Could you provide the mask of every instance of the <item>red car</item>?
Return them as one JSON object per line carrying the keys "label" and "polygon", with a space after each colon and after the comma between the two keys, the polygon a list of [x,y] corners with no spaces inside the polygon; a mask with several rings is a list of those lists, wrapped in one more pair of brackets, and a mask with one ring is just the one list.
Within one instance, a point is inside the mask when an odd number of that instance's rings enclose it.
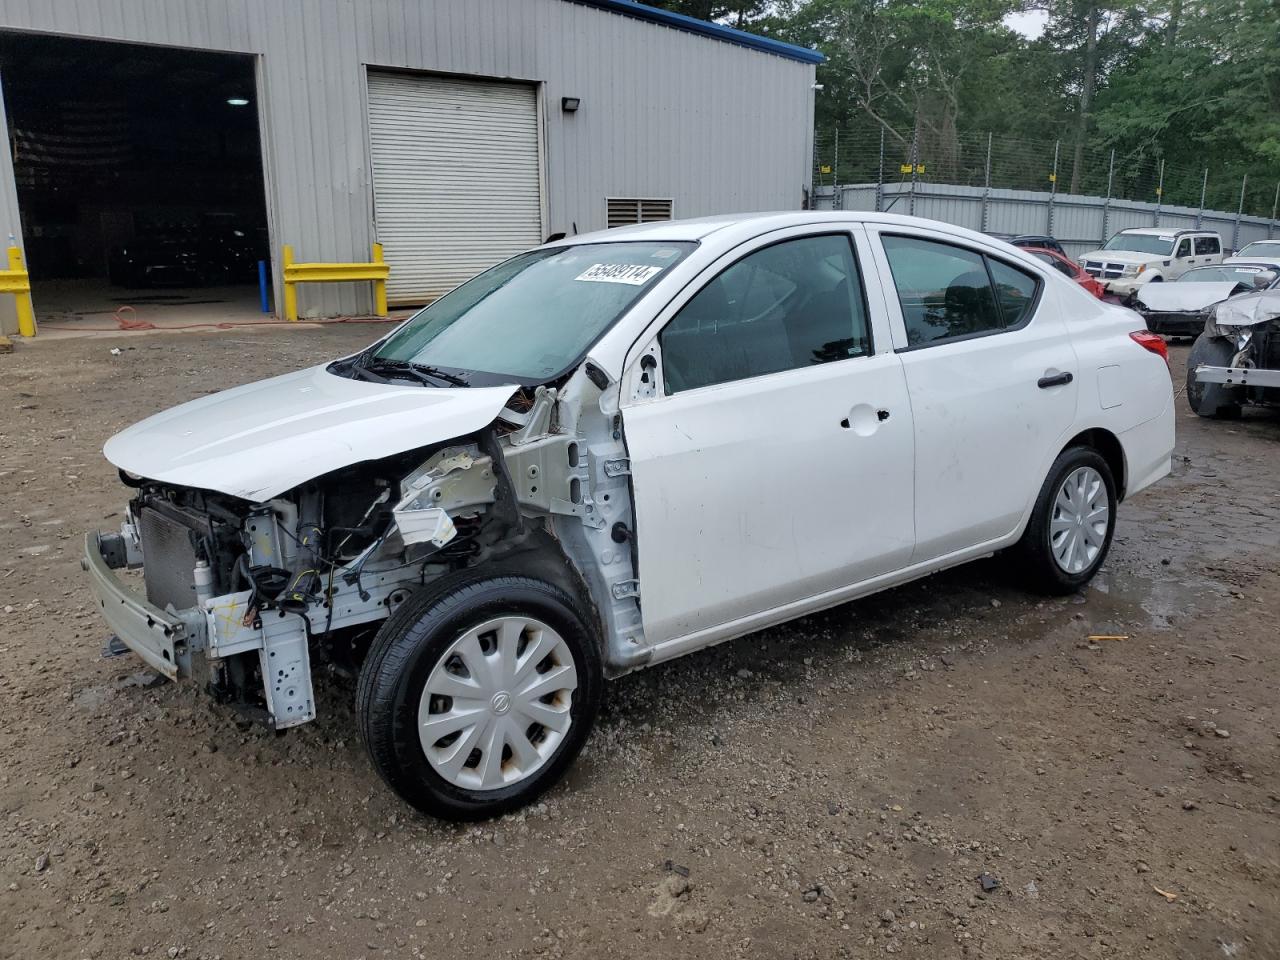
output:
{"label": "red car", "polygon": [[1056,251],[1045,248],[1033,248],[1027,247],[1025,251],[1047,263],[1072,280],[1099,299],[1103,299],[1105,295],[1105,289],[1100,282],[1087,274],[1078,264]]}

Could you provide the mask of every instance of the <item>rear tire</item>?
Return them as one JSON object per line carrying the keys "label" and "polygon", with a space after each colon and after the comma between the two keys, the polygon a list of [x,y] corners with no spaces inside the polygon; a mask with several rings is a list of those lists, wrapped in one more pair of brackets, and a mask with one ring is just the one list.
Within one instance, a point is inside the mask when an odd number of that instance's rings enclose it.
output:
{"label": "rear tire", "polygon": [[556,586],[529,577],[474,574],[429,587],[404,602],[380,629],[361,672],[356,708],[361,735],[376,771],[395,792],[420,811],[446,820],[474,820],[495,817],[529,803],[561,778],[586,741],[602,699],[603,677],[599,645],[582,604]]}
{"label": "rear tire", "polygon": [[1107,461],[1095,450],[1088,447],[1071,447],[1059,455],[1052,466],[1038,496],[1023,536],[1012,552],[1020,575],[1030,589],[1051,595],[1063,595],[1077,591],[1091,580],[1105,559],[1113,539],[1117,500],[1115,481]]}
{"label": "rear tire", "polygon": [[1200,365],[1224,367],[1229,365],[1235,353],[1230,344],[1218,338],[1211,338],[1202,333],[1195,341],[1187,360],[1186,395],[1190,409],[1201,417],[1229,419],[1240,416],[1241,388],[1228,388],[1225,384],[1201,383],[1195,379],[1195,370]]}

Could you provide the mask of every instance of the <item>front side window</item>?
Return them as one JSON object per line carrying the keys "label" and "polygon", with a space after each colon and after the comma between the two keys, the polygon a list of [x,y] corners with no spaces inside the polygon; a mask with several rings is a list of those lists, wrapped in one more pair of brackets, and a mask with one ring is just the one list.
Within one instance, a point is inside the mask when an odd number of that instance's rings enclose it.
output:
{"label": "front side window", "polygon": [[1194,239],[1195,254],[1200,255],[1215,255],[1221,252],[1220,241],[1215,237],[1198,237]]}
{"label": "front side window", "polygon": [[420,311],[363,360],[405,364],[444,375],[444,382],[465,385],[544,382],[566,371],[614,322],[696,246],[687,242],[617,242],[585,244],[529,251],[489,269]]}
{"label": "front side window", "polygon": [[1176,257],[1183,258],[1191,256],[1192,247],[1190,238],[1184,238],[1179,244],[1177,250]]}
{"label": "front side window", "polygon": [[849,237],[842,234],[802,238],[781,242],[752,253],[721,272],[686,303],[660,334],[665,390],[668,394],[869,354],[871,346],[861,281]]}

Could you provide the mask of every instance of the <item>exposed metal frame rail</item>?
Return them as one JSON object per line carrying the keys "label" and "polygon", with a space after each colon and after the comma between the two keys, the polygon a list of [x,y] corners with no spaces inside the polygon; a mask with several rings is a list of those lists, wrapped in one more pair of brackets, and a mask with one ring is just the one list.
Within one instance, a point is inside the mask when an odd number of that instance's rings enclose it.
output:
{"label": "exposed metal frame rail", "polygon": [[1280,387],[1280,370],[1239,367],[1220,367],[1201,365],[1196,368],[1195,377],[1198,382],[1224,384],[1233,386]]}

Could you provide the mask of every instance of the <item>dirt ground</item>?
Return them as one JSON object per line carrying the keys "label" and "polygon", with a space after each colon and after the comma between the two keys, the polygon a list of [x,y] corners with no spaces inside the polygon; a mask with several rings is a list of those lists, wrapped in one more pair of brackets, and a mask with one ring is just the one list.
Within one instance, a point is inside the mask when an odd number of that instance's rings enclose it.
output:
{"label": "dirt ground", "polygon": [[[530,811],[463,828],[417,817],[378,782],[354,733],[351,684],[319,677],[320,721],[279,736],[246,725],[187,686],[154,683],[136,659],[101,657],[105,636],[79,566],[83,530],[115,527],[127,493],[99,452],[105,438],[132,421],[184,399],[348,351],[382,328],[340,326],[25,344],[0,365],[0,958],[714,957],[1280,958],[1280,483],[1280,414],[1248,410],[1241,422],[1200,422],[1180,399],[1174,476],[1122,506],[1116,544],[1102,574],[1084,594],[1050,602],[1019,593],[996,562],[982,562],[622,679],[609,687],[604,717],[568,781]],[[1174,377],[1180,385],[1186,347],[1176,347]]]}

